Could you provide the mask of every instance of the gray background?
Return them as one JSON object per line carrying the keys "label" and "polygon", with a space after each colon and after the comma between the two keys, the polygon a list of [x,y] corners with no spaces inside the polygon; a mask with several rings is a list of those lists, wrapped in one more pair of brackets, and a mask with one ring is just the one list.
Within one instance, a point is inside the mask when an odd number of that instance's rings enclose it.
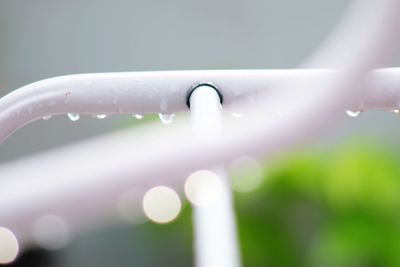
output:
{"label": "gray background", "polygon": [[[339,19],[348,1],[342,0],[275,0],[238,1],[234,0],[145,0],[83,1],[37,0],[33,1],[11,0],[0,0],[0,95],[4,95],[12,90],[31,82],[54,76],[77,73],[120,71],[212,69],[259,68],[294,68],[306,58],[329,33]],[[0,163],[35,152],[109,131],[133,119],[121,116],[99,120],[85,118],[73,124],[64,116],[46,121],[39,121],[23,128],[0,146]],[[359,138],[377,137],[397,146],[397,136],[400,130],[400,116],[383,112],[369,112],[356,119],[345,118],[335,132],[326,134],[317,144],[333,144],[347,135]],[[106,231],[74,242],[69,248],[57,254],[64,266],[110,266],[105,259],[113,258],[112,248],[108,253],[99,253],[95,260],[85,256],[79,248],[84,245],[94,251],[108,251],[103,242],[92,241],[110,236],[127,246],[138,247],[137,240],[124,239],[118,228],[118,233],[112,234]],[[121,266],[135,258],[138,266],[155,266],[155,263],[140,264],[141,253],[117,249]],[[400,60],[392,60],[394,65]]]}

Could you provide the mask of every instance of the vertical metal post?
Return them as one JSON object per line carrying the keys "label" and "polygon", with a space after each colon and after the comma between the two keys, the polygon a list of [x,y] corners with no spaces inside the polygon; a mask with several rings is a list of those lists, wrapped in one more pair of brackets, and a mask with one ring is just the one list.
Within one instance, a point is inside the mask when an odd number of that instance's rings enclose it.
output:
{"label": "vertical metal post", "polygon": [[[196,267],[240,267],[241,265],[235,217],[234,213],[231,188],[229,178],[222,165],[211,169],[221,180],[222,188],[221,192],[217,200],[211,204],[206,206],[199,206],[193,205],[193,214],[195,242],[194,246]],[[221,114],[222,110],[221,97],[216,89],[208,85],[201,85],[192,91],[187,102],[190,104],[191,122],[193,131],[198,140],[203,140],[209,137],[221,134]]]}

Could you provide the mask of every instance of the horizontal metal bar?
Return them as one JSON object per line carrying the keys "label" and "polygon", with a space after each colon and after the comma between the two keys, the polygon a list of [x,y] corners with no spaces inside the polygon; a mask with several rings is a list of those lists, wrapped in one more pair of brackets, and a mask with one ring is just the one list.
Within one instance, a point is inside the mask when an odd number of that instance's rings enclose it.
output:
{"label": "horizontal metal bar", "polygon": [[[321,69],[283,69],[281,70],[227,70],[205,71],[179,71],[83,74],[56,77],[33,83],[16,90],[0,99],[0,142],[4,141],[12,133],[28,123],[49,115],[73,113],[82,114],[121,114],[172,113],[187,110],[187,93],[195,85],[202,83],[211,83],[215,85],[223,96],[225,106],[243,101],[256,92],[271,93],[280,88],[282,84],[288,82],[295,83],[296,79],[303,82],[304,79],[327,78],[337,73],[333,70]],[[373,70],[370,75],[371,85],[366,92],[365,97],[348,109],[391,109],[398,108],[400,103],[400,68]]]}

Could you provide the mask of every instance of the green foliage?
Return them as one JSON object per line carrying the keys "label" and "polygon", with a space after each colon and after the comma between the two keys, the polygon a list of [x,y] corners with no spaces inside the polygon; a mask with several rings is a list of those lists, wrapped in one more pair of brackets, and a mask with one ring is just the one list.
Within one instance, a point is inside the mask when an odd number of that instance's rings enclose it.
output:
{"label": "green foliage", "polygon": [[386,149],[364,145],[352,145],[348,144],[329,152],[321,153],[303,153],[295,155],[270,169],[265,178],[265,182],[262,188],[250,194],[237,196],[237,209],[243,255],[245,266],[274,266],[278,267],[301,266],[335,267],[372,266],[400,266],[400,176],[399,159]]}
{"label": "green foliage", "polygon": [[[302,152],[273,164],[268,161],[265,165],[264,184],[254,192],[235,195],[240,239],[244,266],[259,267],[388,267],[400,266],[400,158],[385,147],[366,144],[347,143],[330,151],[320,152]],[[173,239],[181,241],[175,242],[175,255],[180,257],[191,253],[192,231],[189,205],[185,205],[183,213],[175,223],[164,225],[147,224],[146,228],[151,232],[157,242],[171,247]]]}

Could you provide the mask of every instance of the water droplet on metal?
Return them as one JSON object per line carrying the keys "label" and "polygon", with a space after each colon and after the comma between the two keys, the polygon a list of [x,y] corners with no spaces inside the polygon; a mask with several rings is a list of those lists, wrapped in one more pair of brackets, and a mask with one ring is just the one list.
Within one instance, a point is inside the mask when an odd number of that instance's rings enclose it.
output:
{"label": "water droplet on metal", "polygon": [[99,114],[95,116],[97,117],[95,118],[102,119],[106,118],[106,114]]}
{"label": "water droplet on metal", "polygon": [[70,120],[74,122],[79,120],[80,119],[80,115],[78,114],[72,113],[68,113],[67,115]]}
{"label": "water droplet on metal", "polygon": [[358,111],[354,111],[348,110],[347,109],[346,114],[351,117],[355,117],[360,116],[358,115],[362,112]]}
{"label": "water droplet on metal", "polygon": [[46,115],[42,117],[43,120],[47,120],[51,119],[52,116],[50,115]]}
{"label": "water droplet on metal", "polygon": [[173,120],[173,116],[174,118],[175,114],[165,114],[159,113],[159,117],[162,123],[165,124],[170,124]]}
{"label": "water droplet on metal", "polygon": [[232,113],[232,116],[238,118],[242,118],[243,117],[243,113],[239,113],[236,112]]}
{"label": "water droplet on metal", "polygon": [[136,118],[136,119],[140,119],[139,120],[143,118],[143,115],[139,114],[133,114],[132,116]]}

